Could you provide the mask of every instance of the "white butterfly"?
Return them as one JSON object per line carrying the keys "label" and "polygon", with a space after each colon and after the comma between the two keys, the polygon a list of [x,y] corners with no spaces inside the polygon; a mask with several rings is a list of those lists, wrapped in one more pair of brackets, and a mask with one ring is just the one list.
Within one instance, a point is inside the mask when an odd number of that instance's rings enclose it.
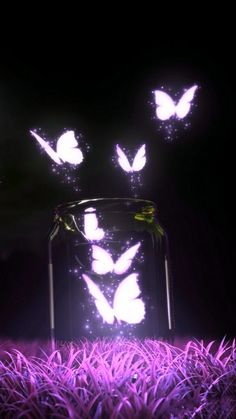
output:
{"label": "white butterfly", "polygon": [[139,149],[134,158],[132,165],[131,166],[125,154],[117,144],[116,146],[116,150],[118,157],[118,161],[122,169],[127,172],[134,172],[141,171],[145,165],[146,164],[145,145],[144,143]]}
{"label": "white butterfly", "polygon": [[196,90],[198,86],[194,85],[189,89],[185,92],[177,104],[176,104],[168,94],[163,91],[159,90],[154,91],[155,97],[155,102],[157,106],[156,111],[157,116],[160,120],[164,121],[175,115],[178,119],[182,119],[187,115],[189,111],[191,106],[191,102],[194,96]]}
{"label": "white butterfly", "polygon": [[68,131],[59,137],[56,147],[56,151],[53,150],[51,146],[34,131],[30,131],[30,132],[38,142],[51,158],[54,162],[60,165],[64,162],[67,162],[74,165],[77,165],[81,163],[83,159],[83,155],[80,149],[77,147],[78,143],[76,139],[73,131]]}
{"label": "white butterfly", "polygon": [[84,228],[85,236],[87,240],[94,241],[98,241],[102,239],[104,237],[105,233],[103,229],[102,228],[98,228],[98,220],[95,211],[95,209],[91,207],[92,208],[88,208],[85,210],[84,219]]}
{"label": "white butterfly", "polygon": [[143,301],[139,298],[137,298],[141,292],[137,282],[138,278],[138,274],[133,273],[120,282],[116,290],[114,297],[113,304],[113,309],[110,305],[107,300],[102,293],[98,286],[85,274],[82,275],[90,293],[95,300],[96,307],[104,322],[109,324],[113,324],[116,317],[118,322],[122,321],[126,322],[130,324],[138,324],[144,319],[145,315],[145,306]]}
{"label": "white butterfly", "polygon": [[97,245],[92,245],[92,255],[93,259],[92,266],[92,270],[98,274],[105,274],[109,272],[114,272],[119,275],[124,273],[128,270],[132,263],[132,261],[139,248],[141,243],[139,241],[137,244],[131,247],[122,254],[114,264],[112,257],[109,252]]}

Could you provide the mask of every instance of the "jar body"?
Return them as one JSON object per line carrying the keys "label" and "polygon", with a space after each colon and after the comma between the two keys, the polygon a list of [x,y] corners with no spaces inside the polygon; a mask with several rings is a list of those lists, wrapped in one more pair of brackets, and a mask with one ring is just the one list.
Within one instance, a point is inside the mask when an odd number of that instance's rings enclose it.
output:
{"label": "jar body", "polygon": [[150,337],[154,338],[167,337],[173,332],[172,297],[170,279],[168,273],[166,239],[164,231],[157,221],[155,213],[155,206],[154,202],[138,199],[99,199],[79,201],[59,206],[56,210],[55,222],[57,226],[56,233],[51,236],[50,245],[50,255],[53,268],[53,292],[50,302],[53,298],[53,315],[55,319],[55,338],[63,340],[68,340],[85,338],[110,337],[143,338]]}

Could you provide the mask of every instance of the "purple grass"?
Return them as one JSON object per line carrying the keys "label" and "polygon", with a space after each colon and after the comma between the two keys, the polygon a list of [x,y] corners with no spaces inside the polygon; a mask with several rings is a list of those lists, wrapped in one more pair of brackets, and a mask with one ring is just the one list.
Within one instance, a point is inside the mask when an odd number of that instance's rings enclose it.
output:
{"label": "purple grass", "polygon": [[96,418],[108,419],[122,418],[159,418],[163,419],[200,418],[215,419],[224,418],[236,418],[236,353],[235,340],[231,343],[223,341],[217,345],[213,342],[206,344],[196,341],[188,341],[183,349],[161,341],[148,339],[143,341],[122,339],[117,341],[100,339],[92,342],[82,341],[77,343],[57,344],[56,351],[51,351],[49,345],[45,343],[18,344],[8,341],[0,343],[0,418],[20,418],[24,419],[39,418]]}

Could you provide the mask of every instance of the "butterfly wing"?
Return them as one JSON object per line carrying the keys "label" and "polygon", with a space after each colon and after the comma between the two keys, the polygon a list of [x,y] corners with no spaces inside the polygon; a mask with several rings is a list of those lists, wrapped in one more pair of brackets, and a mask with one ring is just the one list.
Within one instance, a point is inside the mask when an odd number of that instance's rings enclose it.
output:
{"label": "butterfly wing", "polygon": [[95,300],[95,304],[99,313],[105,322],[110,323],[108,324],[113,324],[114,320],[114,316],[113,311],[108,302],[97,285],[85,274],[82,275],[82,276],[86,284],[89,291],[89,292]]}
{"label": "butterfly wing", "polygon": [[167,120],[168,119],[175,114],[175,106],[174,102],[170,96],[166,93],[160,90],[157,90],[154,92],[155,96],[155,102],[157,106],[156,111],[157,118],[163,121]]}
{"label": "butterfly wing", "polygon": [[116,150],[118,157],[118,161],[122,169],[127,172],[131,172],[132,171],[132,167],[131,167],[129,162],[125,154],[117,144],[116,146]]}
{"label": "butterfly wing", "polygon": [[137,244],[131,247],[122,254],[119,258],[115,264],[114,269],[115,273],[119,275],[124,273],[128,270],[132,263],[132,261],[137,252],[139,248],[141,243],[139,241]]}
{"label": "butterfly wing", "polygon": [[92,245],[92,256],[94,260],[93,259],[92,266],[92,270],[98,274],[102,275],[112,271],[114,266],[112,258],[110,254],[104,249],[99,246],[95,245]]}
{"label": "butterfly wing", "polygon": [[57,153],[60,158],[65,162],[67,162],[74,165],[77,165],[81,163],[83,159],[83,155],[80,149],[78,147],[77,149],[78,143],[74,135],[74,131],[68,131],[59,137],[57,144]]}
{"label": "butterfly wing", "polygon": [[95,240],[99,241],[100,240],[104,237],[104,230],[100,228],[98,228],[98,220],[95,212],[91,212],[95,210],[93,208],[89,208],[85,211],[84,218],[84,229],[85,235],[87,239],[92,241]]}
{"label": "butterfly wing", "polygon": [[60,164],[62,164],[62,162],[57,154],[48,143],[39,136],[36,132],[32,131],[30,131],[31,135],[35,136],[34,137],[42,147],[55,163]]}
{"label": "butterfly wing", "polygon": [[190,109],[191,105],[191,101],[193,100],[194,95],[197,88],[197,85],[194,85],[184,93],[177,105],[175,109],[176,114],[179,119],[181,119],[185,117],[188,113]]}
{"label": "butterfly wing", "polygon": [[114,313],[118,320],[124,321],[130,324],[138,324],[144,319],[145,315],[145,306],[143,301],[139,298],[137,298],[141,292],[137,282],[138,278],[138,274],[133,273],[121,281],[115,293],[114,299],[113,306]]}
{"label": "butterfly wing", "polygon": [[142,170],[146,163],[145,146],[145,144],[143,144],[138,151],[133,161],[132,168],[133,171],[138,171]]}

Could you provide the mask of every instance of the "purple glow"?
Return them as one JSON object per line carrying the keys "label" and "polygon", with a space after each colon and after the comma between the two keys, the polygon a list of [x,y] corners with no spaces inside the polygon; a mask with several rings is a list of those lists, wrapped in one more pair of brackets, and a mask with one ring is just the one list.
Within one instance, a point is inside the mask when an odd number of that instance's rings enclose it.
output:
{"label": "purple glow", "polygon": [[235,418],[235,405],[236,383],[235,379],[236,357],[235,341],[227,342],[189,340],[185,338],[175,340],[174,346],[162,340],[144,339],[90,339],[82,339],[78,342],[56,343],[56,350],[52,351],[48,342],[36,341],[32,342],[0,341],[0,374],[1,378],[0,409],[1,418],[124,418],[162,418],[183,419],[218,418],[231,419]]}
{"label": "purple glow", "polygon": [[133,273],[121,281],[116,290],[114,297],[113,304],[113,309],[111,307],[99,288],[85,273],[82,276],[88,288],[89,292],[95,300],[95,304],[98,311],[104,322],[109,324],[113,324],[116,318],[118,322],[123,321],[129,324],[138,324],[144,319],[145,315],[145,306],[143,301],[139,298],[137,298],[141,292],[137,282],[138,278],[138,274]]}
{"label": "purple glow", "polygon": [[98,241],[104,238],[105,233],[103,229],[102,228],[98,228],[98,220],[95,212],[96,210],[95,209],[91,207],[92,208],[88,208],[85,210],[84,219],[84,227],[85,237],[90,241]]}
{"label": "purple glow", "polygon": [[93,271],[99,274],[105,274],[109,272],[114,272],[118,275],[125,273],[128,270],[132,263],[132,261],[137,252],[139,248],[141,243],[139,241],[137,244],[131,247],[124,252],[118,259],[114,264],[112,257],[109,252],[99,246],[95,245],[92,246],[92,254],[93,258],[92,267]]}
{"label": "purple glow", "polygon": [[73,131],[68,131],[61,135],[57,142],[56,153],[49,144],[34,131],[30,131],[30,132],[46,152],[51,158],[54,162],[60,165],[66,162],[71,164],[76,165],[80,164],[83,160],[83,155],[80,149],[77,148],[78,144]]}
{"label": "purple glow", "polygon": [[119,164],[124,171],[129,173],[141,171],[145,165],[146,164],[145,145],[145,144],[142,145],[137,152],[134,158],[132,165],[129,162],[127,157],[117,143],[116,147],[116,151],[118,156],[118,160]]}
{"label": "purple glow", "polygon": [[165,121],[174,116],[179,119],[183,118],[189,113],[191,105],[191,101],[193,100],[195,92],[198,86],[194,85],[184,93],[178,103],[176,104],[172,98],[168,94],[163,91],[159,90],[154,91],[155,97],[155,102],[157,106],[156,111],[157,118],[161,120],[161,121]]}

